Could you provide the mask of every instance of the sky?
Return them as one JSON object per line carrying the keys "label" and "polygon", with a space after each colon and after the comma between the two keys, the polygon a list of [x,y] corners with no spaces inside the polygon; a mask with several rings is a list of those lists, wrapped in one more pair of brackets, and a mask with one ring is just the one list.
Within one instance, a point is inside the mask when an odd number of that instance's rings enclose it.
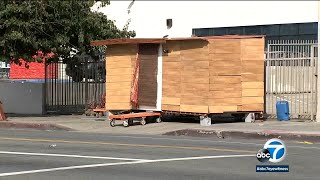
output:
{"label": "sky", "polygon": [[[129,27],[130,30],[135,30],[138,38],[142,37],[146,38],[155,37],[161,37],[169,33],[171,37],[190,37],[192,33],[192,28],[224,27],[233,26],[256,25],[268,24],[287,23],[314,22],[318,21],[318,1],[135,1],[131,9],[131,23]],[[126,10],[131,1],[115,1],[111,0],[111,4],[105,8],[101,8],[99,11],[107,15],[109,19],[116,20],[116,24],[121,30],[129,17]],[[167,17],[173,19],[173,26],[169,32],[166,28],[166,21]]]}

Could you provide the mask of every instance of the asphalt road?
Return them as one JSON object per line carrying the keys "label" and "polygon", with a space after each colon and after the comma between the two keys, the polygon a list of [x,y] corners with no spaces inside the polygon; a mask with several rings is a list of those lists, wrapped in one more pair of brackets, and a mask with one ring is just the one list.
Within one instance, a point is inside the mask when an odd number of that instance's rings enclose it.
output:
{"label": "asphalt road", "polygon": [[265,179],[319,179],[319,164],[320,158],[318,154],[320,150],[320,144],[305,144],[291,141],[286,143],[288,153],[285,160],[279,164],[290,166],[290,172],[280,173],[259,173],[255,172],[256,165],[262,165],[255,157],[257,151],[263,147],[265,141],[257,140],[234,140],[157,136],[132,136],[105,134],[92,134],[69,132],[22,130],[0,130],[0,180],[43,180],[58,179],[79,180],[86,179],[91,180],[100,179],[107,180],[128,179],[133,180],[156,179],[170,179],[174,180],[185,179]]}

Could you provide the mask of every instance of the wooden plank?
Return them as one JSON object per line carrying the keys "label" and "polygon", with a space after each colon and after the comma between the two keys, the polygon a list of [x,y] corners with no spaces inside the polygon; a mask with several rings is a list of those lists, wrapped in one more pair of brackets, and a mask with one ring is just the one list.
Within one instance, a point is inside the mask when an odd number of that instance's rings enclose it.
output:
{"label": "wooden plank", "polygon": [[211,62],[212,61],[220,61],[224,62],[231,61],[241,62],[241,54],[239,53],[227,53],[229,54],[221,53],[215,53],[213,54],[209,54]]}
{"label": "wooden plank", "polygon": [[177,62],[181,61],[181,57],[180,54],[176,55],[177,54],[172,55],[164,56],[166,55],[161,56],[163,57],[163,63],[170,62]]}
{"label": "wooden plank", "polygon": [[183,83],[182,81],[181,86],[181,88],[184,89],[192,91],[209,91],[209,84],[207,83]]}
{"label": "wooden plank", "polygon": [[[170,68],[164,68],[162,72],[163,75],[166,75],[162,77],[164,78],[162,79],[166,79],[169,78],[169,79],[173,77],[177,78],[181,75],[181,71],[178,69],[174,70],[176,69],[172,68],[168,69]],[[167,76],[167,75],[171,75],[172,76]]]}
{"label": "wooden plank", "polygon": [[182,68],[183,67],[187,67],[185,66],[189,67],[188,66],[194,67],[194,69],[198,68],[202,68],[207,69],[209,68],[209,60],[207,61],[181,61]]}
{"label": "wooden plank", "polygon": [[203,90],[196,90],[192,89],[188,88],[190,89],[181,89],[181,94],[187,96],[195,96],[208,97],[209,91]]}
{"label": "wooden plank", "polygon": [[124,96],[110,96],[109,93],[106,97],[106,101],[109,103],[130,103],[130,95]]}
{"label": "wooden plank", "polygon": [[264,97],[262,96],[259,96],[255,97],[242,97],[242,105],[249,104],[261,104],[259,103],[263,104],[264,102]]}
{"label": "wooden plank", "polygon": [[262,66],[243,66],[242,69],[242,73],[246,73],[259,74],[263,74],[264,72],[264,67]]}
{"label": "wooden plank", "polygon": [[120,76],[118,75],[112,76],[108,76],[106,77],[106,81],[107,83],[112,82],[127,82],[132,80],[132,75],[130,74],[125,74]]}
{"label": "wooden plank", "polygon": [[234,66],[226,67],[222,66],[220,67],[210,67],[209,72],[210,70],[210,76],[222,76],[229,75],[236,76],[240,76],[242,72],[241,69],[242,68],[238,66]]}
{"label": "wooden plank", "polygon": [[208,46],[207,48],[208,43],[207,41],[199,40],[193,40],[191,41],[182,41],[184,42],[180,44],[180,53],[186,55],[196,53],[203,53],[207,52],[208,54]]}
{"label": "wooden plank", "polygon": [[244,82],[257,81],[264,82],[264,74],[260,74],[246,73],[242,73],[241,76],[241,81]]}
{"label": "wooden plank", "polygon": [[172,88],[168,87],[170,88],[163,88],[162,91],[162,96],[178,97],[182,96],[181,95],[181,91],[179,87],[179,90],[178,88],[176,89]]}
{"label": "wooden plank", "polygon": [[106,88],[107,92],[108,90],[112,90],[123,89],[121,88],[127,89],[131,88],[131,82],[129,81],[125,82],[118,82],[106,83]]}
{"label": "wooden plank", "polygon": [[162,104],[161,107],[162,110],[173,111],[180,111],[180,106],[178,105],[172,105]]}
{"label": "wooden plank", "polygon": [[241,76],[210,76],[210,84],[240,84],[241,82]]}
{"label": "wooden plank", "polygon": [[125,96],[130,95],[131,91],[131,88],[125,89],[121,88],[121,89],[112,90],[106,91],[106,95],[107,97],[116,96]]}
{"label": "wooden plank", "polygon": [[180,107],[180,111],[184,112],[188,112],[203,113],[208,113],[208,106],[198,105],[187,105],[181,104]]}
{"label": "wooden plank", "polygon": [[209,53],[215,53],[240,54],[241,52],[241,44],[239,39],[211,39],[213,40],[209,40]]}
{"label": "wooden plank", "polygon": [[264,46],[241,46],[241,59],[252,60],[261,60],[259,59],[263,60],[264,58]]}
{"label": "wooden plank", "polygon": [[242,111],[256,111],[263,112],[264,110],[264,104],[262,103],[258,103],[256,104],[246,104],[242,105]]}
{"label": "wooden plank", "polygon": [[242,105],[238,105],[237,107],[237,111],[242,111]]}
{"label": "wooden plank", "polygon": [[208,101],[208,105],[211,106],[233,106],[242,105],[242,98],[227,98],[211,99],[211,97]]}
{"label": "wooden plank", "polygon": [[178,105],[180,105],[180,98],[174,97],[167,97],[163,96],[162,99],[162,104]]}
{"label": "wooden plank", "polygon": [[207,77],[197,76],[191,77],[193,76],[181,76],[181,82],[188,83],[197,83],[202,84],[200,83],[205,83],[209,84],[209,78]]}
{"label": "wooden plank", "polygon": [[265,41],[264,38],[249,38],[245,39],[241,39],[241,45],[244,46],[260,46],[264,47],[265,43],[264,45]]}
{"label": "wooden plank", "polygon": [[251,60],[242,59],[241,62],[242,66],[246,66],[259,68],[264,69],[264,61],[263,59]]}
{"label": "wooden plank", "polygon": [[182,66],[181,62],[177,61],[171,61],[173,62],[169,61],[171,62],[163,62],[163,69],[169,68],[173,68],[180,69],[181,65]]}
{"label": "wooden plank", "polygon": [[231,84],[225,83],[223,84],[210,84],[209,87],[209,91],[241,91],[242,88],[241,83],[235,84]]}
{"label": "wooden plank", "polygon": [[193,76],[203,76],[201,77],[209,78],[209,74],[210,72],[206,69],[197,69],[196,71],[196,69],[193,71],[181,71],[181,76],[188,76],[186,77]]}
{"label": "wooden plank", "polygon": [[131,109],[131,104],[129,103],[110,103],[106,102],[106,109],[109,110],[127,110]]}
{"label": "wooden plank", "polygon": [[242,96],[251,97],[258,96],[263,97],[264,95],[264,89],[262,88],[258,89],[242,89]]}
{"label": "wooden plank", "polygon": [[129,74],[133,75],[133,68],[129,67],[131,68],[120,68],[112,69],[108,69],[108,71],[106,71],[106,74],[107,76],[112,75],[118,75]]}
{"label": "wooden plank", "polygon": [[233,91],[226,91],[223,89],[220,91],[210,91],[209,94],[209,98],[215,99],[226,98],[241,98],[242,96],[241,89],[240,89]]}
{"label": "wooden plank", "polygon": [[260,89],[264,88],[264,82],[258,81],[254,81],[256,82],[242,82],[242,89]]}
{"label": "wooden plank", "polygon": [[208,103],[208,98],[204,98],[200,96],[188,96],[182,95],[181,98],[180,102],[181,104],[196,105],[207,105]]}
{"label": "wooden plank", "polygon": [[181,61],[206,61],[210,60],[210,58],[208,52],[206,52],[198,51],[200,52],[196,52],[187,54],[181,54]]}
{"label": "wooden plank", "polygon": [[[180,83],[181,81],[181,76],[177,71],[176,73],[178,74],[170,74],[166,73],[162,74],[162,81],[165,82],[175,82]],[[174,73],[173,71],[172,73]]]}
{"label": "wooden plank", "polygon": [[208,69],[196,68],[195,68],[191,66],[185,66],[181,68],[180,71],[184,73],[182,74],[186,74],[190,72],[197,73],[197,75],[199,75],[206,74],[208,71]]}
{"label": "wooden plank", "polygon": [[209,106],[209,113],[217,113],[232,112],[236,112],[238,110],[237,106]]}
{"label": "wooden plank", "polygon": [[215,60],[213,61],[209,61],[209,64],[210,68],[221,68],[219,67],[229,68],[235,66],[236,66],[236,67],[241,69],[242,63],[241,65],[241,60],[231,60],[225,61],[219,60]]}
{"label": "wooden plank", "polygon": [[175,88],[181,88],[181,84],[179,79],[178,81],[163,81],[162,87]]}
{"label": "wooden plank", "polygon": [[106,63],[106,69],[111,69],[126,68],[131,68],[133,67],[133,63],[132,65],[131,61],[127,60],[129,61],[125,60],[127,61],[109,62],[111,63],[107,62]]}

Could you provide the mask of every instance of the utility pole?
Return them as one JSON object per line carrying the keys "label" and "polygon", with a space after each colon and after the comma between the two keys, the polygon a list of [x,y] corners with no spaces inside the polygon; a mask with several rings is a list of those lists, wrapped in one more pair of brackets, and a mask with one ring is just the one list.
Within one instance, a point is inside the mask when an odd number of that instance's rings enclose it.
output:
{"label": "utility pole", "polygon": [[[316,122],[320,122],[320,76],[319,78],[320,74],[320,65],[319,61],[320,55],[320,48],[319,50],[320,44],[320,32],[319,34],[320,28],[320,22],[319,24],[320,18],[320,0],[318,0],[318,34],[317,32],[318,36],[318,40],[317,42],[318,46],[317,47],[318,51],[317,62],[316,61],[317,67],[317,107],[316,118]],[[312,58],[314,58],[313,56]]]}

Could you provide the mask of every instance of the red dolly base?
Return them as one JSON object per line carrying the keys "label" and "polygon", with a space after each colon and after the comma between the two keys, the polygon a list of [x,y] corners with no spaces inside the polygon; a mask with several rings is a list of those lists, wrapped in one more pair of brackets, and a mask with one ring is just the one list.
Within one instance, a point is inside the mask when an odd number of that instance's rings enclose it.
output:
{"label": "red dolly base", "polygon": [[122,120],[123,122],[123,126],[125,127],[129,127],[127,126],[132,125],[134,120],[139,120],[141,125],[145,125],[147,123],[146,121],[146,117],[157,117],[156,120],[157,123],[160,123],[161,121],[161,113],[159,112],[141,112],[139,113],[131,113],[127,114],[111,115],[109,117],[110,122],[110,126],[114,127],[115,125],[115,121],[118,120]]}

